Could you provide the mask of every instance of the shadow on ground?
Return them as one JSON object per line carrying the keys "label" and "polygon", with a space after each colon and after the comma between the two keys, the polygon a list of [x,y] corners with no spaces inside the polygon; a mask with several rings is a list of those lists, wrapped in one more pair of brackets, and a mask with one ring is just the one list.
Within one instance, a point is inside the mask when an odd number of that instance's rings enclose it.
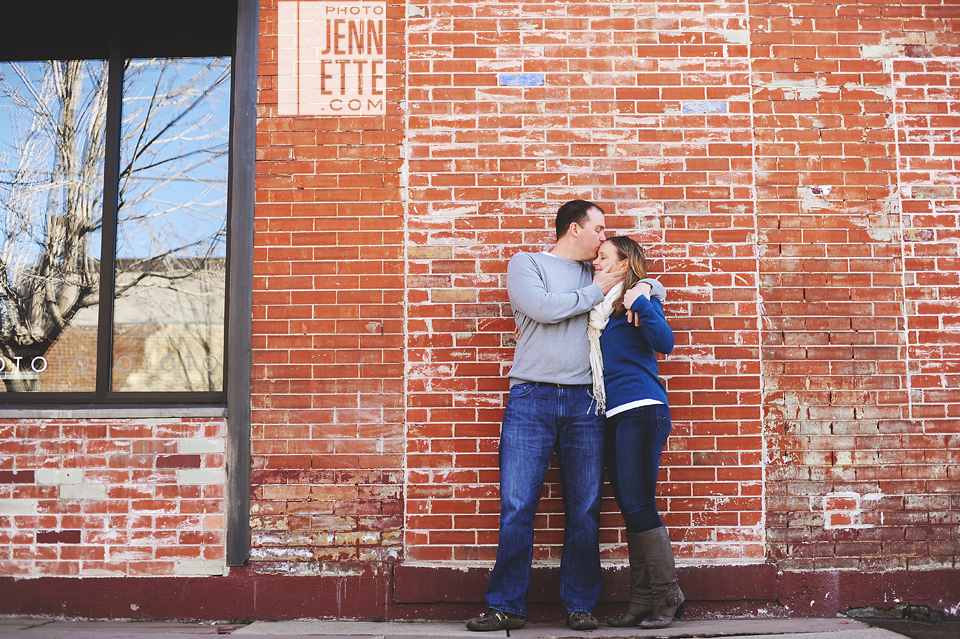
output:
{"label": "shadow on ground", "polygon": [[914,639],[960,639],[960,621],[949,621],[937,623],[929,623],[905,620],[877,619],[858,619],[862,622],[872,626],[895,632]]}
{"label": "shadow on ground", "polygon": [[851,609],[845,615],[871,626],[895,632],[914,639],[960,639],[960,619],[929,607],[899,603],[889,608],[882,608],[871,606]]}

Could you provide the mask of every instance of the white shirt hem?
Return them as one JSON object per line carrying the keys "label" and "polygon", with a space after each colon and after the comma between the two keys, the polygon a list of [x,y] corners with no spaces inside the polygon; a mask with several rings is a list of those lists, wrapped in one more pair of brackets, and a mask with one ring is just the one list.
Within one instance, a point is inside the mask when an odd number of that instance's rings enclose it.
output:
{"label": "white shirt hem", "polygon": [[623,412],[639,407],[653,405],[662,405],[663,402],[653,399],[642,399],[644,400],[639,400],[618,406],[606,411],[605,416],[609,418]]}

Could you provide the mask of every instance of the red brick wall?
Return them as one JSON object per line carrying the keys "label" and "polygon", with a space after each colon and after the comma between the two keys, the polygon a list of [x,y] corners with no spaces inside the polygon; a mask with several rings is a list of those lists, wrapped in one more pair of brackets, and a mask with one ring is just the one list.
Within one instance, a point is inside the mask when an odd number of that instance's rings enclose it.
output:
{"label": "red brick wall", "polygon": [[[408,233],[408,486],[405,557],[413,561],[492,560],[497,549],[497,441],[512,351],[514,326],[504,288],[505,264],[515,252],[550,247],[556,206],[575,197],[596,201],[606,210],[609,229],[636,237],[647,247],[651,273],[661,277],[669,292],[666,311],[676,332],[677,347],[663,367],[673,407],[674,435],[663,461],[662,504],[680,556],[695,561],[763,556],[762,487],[755,225],[752,196],[749,66],[744,6],[636,5],[585,2],[533,5],[475,2],[453,3],[423,3],[424,15],[408,19],[409,150]],[[559,560],[563,521],[557,472],[550,474],[541,504],[535,558]],[[605,557],[622,556],[622,522],[611,497],[605,501],[602,540]]]}
{"label": "red brick wall", "polygon": [[[263,3],[258,170],[254,472],[254,564],[267,571],[322,571],[327,561],[489,562],[495,552],[498,507],[496,449],[513,343],[513,324],[503,285],[506,262],[515,252],[549,247],[556,207],[574,197],[603,205],[610,229],[641,240],[669,293],[666,311],[677,336],[677,349],[661,364],[674,415],[674,432],[662,462],[660,502],[679,557],[692,564],[771,560],[788,569],[888,569],[947,566],[957,554],[949,541],[953,450],[952,353],[941,335],[950,332],[956,252],[951,102],[957,66],[929,58],[954,54],[957,8],[944,4],[893,5],[754,2],[740,5],[576,2],[534,5],[479,1],[392,5],[390,98],[387,118],[279,117],[276,113],[276,4]],[[562,509],[555,469],[548,478],[537,524],[536,559],[555,562],[562,542]],[[623,557],[621,520],[610,498],[604,504],[602,543],[606,559]]]}
{"label": "red brick wall", "polygon": [[226,572],[224,548],[224,480],[225,422],[221,419],[25,419],[0,421],[0,575],[22,577],[57,576],[181,576],[222,575]]}
{"label": "red brick wall", "polygon": [[252,558],[260,570],[271,572],[320,572],[331,561],[391,562],[401,557],[402,501],[404,457],[404,212],[402,185],[403,116],[399,108],[403,95],[403,4],[392,3],[388,10],[387,117],[278,117],[277,112],[277,3],[265,1],[261,7],[260,119],[257,138],[257,186],[254,300]]}
{"label": "red brick wall", "polygon": [[[754,0],[744,4],[440,2],[389,3],[387,116],[281,117],[277,107],[277,10],[275,0],[261,5],[254,314],[252,544],[250,573],[371,575],[379,599],[395,563],[488,566],[495,552],[498,507],[496,446],[513,346],[513,324],[504,289],[505,264],[515,252],[549,247],[556,207],[574,197],[603,205],[611,231],[635,236],[648,250],[651,270],[669,289],[666,311],[678,341],[661,368],[670,396],[675,425],[661,471],[660,505],[684,564],[769,562],[758,569],[895,571],[954,567],[957,561],[958,349],[958,163],[959,9],[953,4],[837,4]],[[0,573],[6,575],[173,574],[222,568],[222,481],[199,483],[184,470],[222,471],[222,448],[190,453],[193,439],[223,441],[224,420],[9,420],[0,423]],[[562,511],[556,469],[549,475],[537,524],[536,561],[555,563],[562,539]],[[606,560],[623,559],[621,520],[609,495],[604,504],[602,543]],[[102,536],[115,515],[119,536],[114,549]],[[430,604],[411,590],[395,601]]]}
{"label": "red brick wall", "polygon": [[764,420],[768,463],[767,499],[768,555],[784,569],[886,570],[953,567],[958,551],[954,526],[956,477],[949,461],[957,454],[955,404],[949,395],[950,319],[956,311],[956,296],[947,291],[957,277],[956,213],[949,212],[956,179],[956,119],[949,120],[951,99],[956,100],[956,62],[926,59],[958,54],[956,30],[960,13],[951,3],[917,3],[908,5],[752,2],[751,13],[758,219],[763,319]]}

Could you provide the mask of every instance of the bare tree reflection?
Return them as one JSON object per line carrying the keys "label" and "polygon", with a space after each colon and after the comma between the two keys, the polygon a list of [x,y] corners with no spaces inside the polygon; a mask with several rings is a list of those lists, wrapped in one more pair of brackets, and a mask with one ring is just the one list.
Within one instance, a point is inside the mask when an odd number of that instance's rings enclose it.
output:
{"label": "bare tree reflection", "polygon": [[[107,63],[102,61],[46,61],[0,64],[0,226],[0,375],[7,391],[61,390],[41,383],[46,356],[73,326],[95,324],[99,293],[103,193],[104,133],[106,127]],[[165,290],[163,317],[154,330],[169,333],[179,314],[181,324],[210,321],[209,331],[220,331],[220,346],[212,334],[190,342],[222,353],[223,277],[209,277],[211,265],[222,264],[225,223],[225,169],[227,141],[225,118],[217,110],[229,88],[229,62],[220,59],[126,61],[119,202],[117,286],[118,312],[122,314],[122,299],[135,300],[148,289]],[[204,319],[194,310],[200,286],[219,290],[219,296],[201,296],[216,317]],[[183,390],[192,390],[199,382],[190,381]],[[76,389],[93,390],[89,384]],[[214,380],[200,386],[206,390]]]}

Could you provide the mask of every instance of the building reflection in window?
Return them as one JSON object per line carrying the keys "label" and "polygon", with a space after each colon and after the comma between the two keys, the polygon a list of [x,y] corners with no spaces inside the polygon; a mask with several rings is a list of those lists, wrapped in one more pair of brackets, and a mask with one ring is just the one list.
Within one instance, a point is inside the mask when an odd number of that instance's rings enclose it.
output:
{"label": "building reflection in window", "polygon": [[222,391],[225,284],[226,191],[229,130],[230,60],[222,58],[181,58],[125,61],[121,146],[116,283],[117,292],[114,315],[112,389],[116,391]]}
{"label": "building reflection in window", "polygon": [[[105,60],[0,62],[0,329],[0,379],[5,392],[62,391],[165,392],[219,391],[223,389],[226,195],[229,124],[230,62],[228,58],[127,59],[124,61],[116,222],[117,245],[112,326],[99,326],[100,271],[102,244],[105,131],[112,125],[107,119],[108,64]],[[98,340],[112,340],[110,389],[96,389]]]}

